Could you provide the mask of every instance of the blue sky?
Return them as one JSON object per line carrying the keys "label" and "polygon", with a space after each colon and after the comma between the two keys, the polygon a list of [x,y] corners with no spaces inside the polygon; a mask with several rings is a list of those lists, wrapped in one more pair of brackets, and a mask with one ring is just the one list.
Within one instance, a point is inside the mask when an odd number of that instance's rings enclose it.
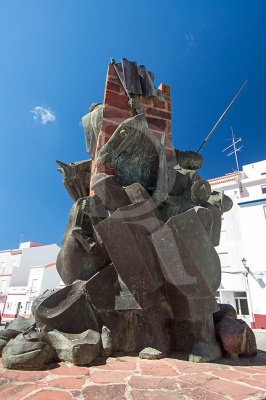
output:
{"label": "blue sky", "polygon": [[[172,131],[174,147],[184,150],[197,150],[219,117],[247,78],[247,85],[202,152],[205,162],[200,172],[205,179],[222,175],[233,170],[235,166],[234,160],[220,151],[227,146],[231,125],[237,137],[242,137],[244,147],[239,156],[240,165],[263,160],[266,156],[266,113],[265,100],[266,44],[266,1],[240,1],[141,0],[100,0],[96,1],[82,0],[23,0],[1,1],[0,16],[0,90],[1,174],[0,196],[1,204],[0,249],[17,248],[19,241],[20,233],[24,231],[24,241],[34,241],[47,244],[60,242],[65,230],[68,213],[72,203],[61,182],[62,177],[56,170],[56,159],[68,162],[87,159],[84,136],[80,122],[91,103],[102,101],[107,67],[110,57],[114,57],[117,61],[124,57],[144,65],[155,73],[155,82],[158,86],[162,82],[171,85],[172,105]],[[49,111],[41,115],[39,106]]]}

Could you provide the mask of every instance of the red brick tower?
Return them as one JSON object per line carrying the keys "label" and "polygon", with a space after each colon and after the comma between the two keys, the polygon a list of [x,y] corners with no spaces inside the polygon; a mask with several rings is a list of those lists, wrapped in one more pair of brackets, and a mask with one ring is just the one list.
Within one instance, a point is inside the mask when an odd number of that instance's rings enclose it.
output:
{"label": "red brick tower", "polygon": [[[102,172],[109,174],[114,174],[114,170],[105,167],[96,163],[97,153],[110,138],[121,122],[133,116],[134,115],[128,103],[129,100],[121,82],[113,65],[109,63],[105,87],[103,107],[103,120],[97,142],[95,157],[93,161],[91,178],[93,178],[97,173]],[[131,95],[139,101],[143,108],[147,122],[149,127],[160,140],[161,140],[163,133],[166,133],[166,155],[167,159],[172,158],[173,154],[171,128],[171,107],[170,88],[168,85],[161,83],[158,89],[160,90],[165,100],[160,100],[152,96],[146,97],[142,97],[138,95]]]}

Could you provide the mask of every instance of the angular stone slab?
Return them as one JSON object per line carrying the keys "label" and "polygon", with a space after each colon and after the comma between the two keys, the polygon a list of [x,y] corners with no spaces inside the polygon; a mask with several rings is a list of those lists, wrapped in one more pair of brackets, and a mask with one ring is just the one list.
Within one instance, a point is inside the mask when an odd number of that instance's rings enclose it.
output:
{"label": "angular stone slab", "polygon": [[25,334],[21,333],[15,339],[11,339],[8,343],[3,349],[2,358],[3,365],[5,368],[12,369],[37,370],[42,368],[45,364],[57,359],[56,355],[54,351],[45,341],[42,334],[38,332],[30,332]]}
{"label": "angular stone slab", "polygon": [[217,306],[219,306],[219,310],[213,314],[213,320],[215,325],[220,322],[223,318],[228,317],[229,317],[233,319],[237,319],[237,313],[233,306],[229,304],[223,304],[221,303]]}
{"label": "angular stone slab", "polygon": [[150,196],[148,193],[140,183],[134,183],[129,186],[125,187],[125,191],[130,200],[132,204],[138,203],[143,201],[148,200],[152,201]]}
{"label": "angular stone slab", "polygon": [[257,354],[257,349],[255,336],[251,328],[247,324],[246,322],[240,319],[235,319],[226,316],[218,323],[215,328],[217,337],[220,341],[225,351],[229,354],[231,358],[237,360],[239,355],[253,356]]}
{"label": "angular stone slab", "polygon": [[208,207],[208,211],[209,210],[212,216],[213,224],[212,222],[211,239],[214,246],[218,246],[220,242],[221,224],[222,212],[217,206],[211,205],[209,206]]}
{"label": "angular stone slab", "polygon": [[48,297],[44,298],[39,304],[37,302],[34,311],[37,327],[44,331],[49,331],[55,329],[67,333],[81,333],[88,329],[98,330],[98,321],[96,313],[90,303],[89,298],[84,289],[84,281],[77,281],[74,283],[53,293]]}
{"label": "angular stone slab", "polygon": [[0,338],[0,357],[2,354],[2,352],[5,346],[7,345],[8,341],[5,340]]}
{"label": "angular stone slab", "polygon": [[113,175],[108,175],[104,173],[98,173],[92,180],[92,184],[91,188],[101,200],[104,206],[109,210],[113,211],[120,207],[130,204],[130,200],[126,193],[124,188],[116,183]]}
{"label": "angular stone slab", "polygon": [[7,329],[14,330],[20,332],[24,332],[34,327],[35,323],[35,321],[34,317],[26,318],[21,316],[21,317],[16,318],[9,323],[5,326],[5,330]]}
{"label": "angular stone slab", "polygon": [[151,235],[151,239],[159,259],[162,271],[167,282],[175,286],[187,297],[208,297],[219,288],[221,276],[220,260],[200,219],[194,209],[192,209],[179,215],[170,218],[166,224]]}
{"label": "angular stone slab", "polygon": [[85,365],[90,363],[96,358],[100,351],[101,347],[101,336],[99,333],[92,330],[88,330],[79,334],[69,334],[60,332],[55,330],[49,332],[45,335],[45,339],[49,344],[55,351],[59,359],[63,361],[68,361],[73,363],[77,365]]}
{"label": "angular stone slab", "polygon": [[173,314],[173,318],[178,320],[189,319],[200,319],[205,315],[209,315],[214,313],[218,311],[219,307],[213,294],[207,297],[201,297],[200,295],[197,297],[193,297],[182,294],[177,288],[177,287],[166,282],[165,286],[168,300]]}
{"label": "angular stone slab", "polygon": [[163,278],[156,260],[153,249],[149,241],[149,235],[161,226],[153,211],[149,201],[145,201],[121,208],[114,213],[99,224],[96,227],[117,271],[131,292],[135,295],[142,295],[147,292],[152,292],[159,288],[163,282]]}
{"label": "angular stone slab", "polygon": [[86,290],[92,303],[97,310],[97,312],[110,311],[132,310],[141,309],[140,305],[137,302],[133,295],[119,276],[113,265],[110,265],[94,275],[84,286]]}

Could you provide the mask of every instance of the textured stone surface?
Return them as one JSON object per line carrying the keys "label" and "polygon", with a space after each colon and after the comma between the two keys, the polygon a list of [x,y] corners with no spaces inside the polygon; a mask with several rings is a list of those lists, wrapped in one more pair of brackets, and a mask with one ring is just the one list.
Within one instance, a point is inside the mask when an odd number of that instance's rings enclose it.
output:
{"label": "textured stone surface", "polygon": [[37,370],[43,367],[45,364],[50,362],[56,358],[55,352],[43,339],[42,334],[35,332],[31,332],[26,334],[19,334],[15,339],[11,339],[8,343],[3,350],[2,356],[2,360],[4,367],[11,369],[20,369]]}
{"label": "textured stone surface", "polygon": [[103,173],[98,173],[92,180],[92,189],[101,200],[103,204],[108,210],[113,211],[120,207],[130,204],[130,200],[126,193],[125,189],[119,185],[114,181],[114,177]]}
{"label": "textured stone surface", "polygon": [[219,308],[219,311],[215,312],[213,315],[213,317],[215,325],[220,322],[223,318],[228,317],[230,317],[234,319],[237,319],[237,315],[236,311],[233,306],[232,306],[229,304],[220,304],[222,303],[218,304]]}
{"label": "textured stone surface", "polygon": [[164,226],[151,235],[152,242],[159,258],[162,271],[167,282],[177,287],[180,292],[187,297],[192,298],[198,298],[209,297],[218,287],[220,283],[220,263],[219,258],[200,219],[195,211],[192,209],[184,213],[171,218]]}
{"label": "textured stone surface", "polygon": [[49,297],[44,298],[36,307],[34,310],[34,315],[39,328],[45,331],[56,329],[62,332],[69,333],[81,333],[88,329],[98,330],[98,322],[93,308],[90,304],[88,297],[84,289],[84,281],[76,281],[75,283],[52,293]]}
{"label": "textured stone surface", "polygon": [[101,345],[101,337],[99,333],[91,330],[86,331],[78,334],[62,333],[56,330],[48,332],[45,336],[45,338],[50,345],[55,351],[59,359],[62,360],[71,362],[77,365],[84,365],[88,364],[94,360],[98,355],[100,351]]}
{"label": "textured stone surface", "polygon": [[0,357],[2,354],[2,352],[4,348],[8,342],[8,341],[1,339],[0,340]]}
{"label": "textured stone surface", "polygon": [[225,317],[215,326],[217,336],[221,342],[225,351],[234,359],[238,359],[238,355],[242,355],[251,356],[257,354],[256,345],[256,341],[255,336],[251,328],[242,320],[238,319],[234,319],[230,317]]}
{"label": "textured stone surface", "polygon": [[22,317],[18,317],[11,321],[10,323],[6,324],[4,331],[1,331],[0,334],[0,338],[2,334],[3,336],[5,331],[6,333],[9,329],[11,331],[24,332],[31,328],[35,325],[35,321],[34,317],[28,318]]}
{"label": "textured stone surface", "polygon": [[107,311],[135,310],[140,308],[140,306],[117,272],[113,265],[110,265],[105,268],[97,273],[87,282],[85,286],[91,302],[97,310],[98,312]]}
{"label": "textured stone surface", "polygon": [[146,292],[154,292],[163,282],[153,251],[152,247],[149,241],[149,234],[160,227],[160,223],[153,211],[149,201],[142,202],[123,207],[107,218],[96,227],[116,269],[121,277],[133,294],[142,294]]}

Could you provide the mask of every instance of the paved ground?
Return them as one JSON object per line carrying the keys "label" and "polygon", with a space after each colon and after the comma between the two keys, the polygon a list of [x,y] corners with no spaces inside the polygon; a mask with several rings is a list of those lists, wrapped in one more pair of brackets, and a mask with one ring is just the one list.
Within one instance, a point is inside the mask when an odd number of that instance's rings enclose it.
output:
{"label": "paved ground", "polygon": [[207,364],[196,364],[185,361],[181,355],[171,357],[161,360],[148,361],[134,357],[124,356],[112,358],[99,358],[89,367],[79,367],[66,363],[58,363],[51,365],[45,370],[35,372],[6,370],[0,365],[0,400],[69,400],[73,399],[82,400],[174,400],[182,399],[187,400],[213,400],[232,399],[236,400],[253,399],[266,399],[266,352],[259,352],[258,358],[246,359],[234,363],[224,359],[218,364],[211,363]]}

